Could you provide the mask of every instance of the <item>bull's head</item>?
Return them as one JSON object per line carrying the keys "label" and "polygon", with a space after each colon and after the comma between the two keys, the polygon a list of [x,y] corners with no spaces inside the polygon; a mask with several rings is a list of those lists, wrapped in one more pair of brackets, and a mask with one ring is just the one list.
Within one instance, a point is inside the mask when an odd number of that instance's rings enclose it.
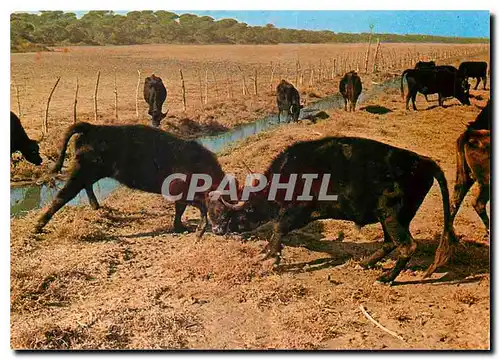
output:
{"label": "bull's head", "polygon": [[237,218],[239,214],[246,206],[246,202],[240,201],[235,204],[225,201],[220,191],[213,191],[208,194],[207,205],[208,217],[212,225],[212,232],[218,235],[222,235],[228,232],[231,222]]}
{"label": "bull's head", "polygon": [[159,127],[160,125],[161,120],[165,118],[167,116],[168,112],[168,109],[166,113],[162,113],[160,108],[160,110],[155,110],[151,113],[152,119],[152,125],[155,127]]}
{"label": "bull's head", "polygon": [[38,141],[32,140],[30,139],[26,147],[22,152],[27,161],[31,162],[35,165],[39,165],[42,163],[42,159],[39,152],[39,146],[37,142]]}
{"label": "bull's head", "polygon": [[457,81],[457,85],[458,85],[455,91],[457,94],[456,98],[464,105],[471,105],[469,98],[470,96],[469,92],[470,86],[470,85],[467,80],[467,78],[459,78],[460,81]]}

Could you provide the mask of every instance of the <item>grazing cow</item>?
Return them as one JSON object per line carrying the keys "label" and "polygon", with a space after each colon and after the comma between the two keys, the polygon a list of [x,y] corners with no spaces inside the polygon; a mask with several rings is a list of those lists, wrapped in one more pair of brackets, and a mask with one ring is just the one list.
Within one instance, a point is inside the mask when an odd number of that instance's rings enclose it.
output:
{"label": "grazing cow", "polygon": [[156,76],[153,73],[151,77],[146,77],[144,85],[144,100],[148,103],[149,107],[148,114],[152,116],[152,126],[159,127],[161,120],[166,117],[167,113],[162,113],[162,108],[163,104],[166,99],[167,95],[167,91],[163,83],[161,78]]}
{"label": "grazing cow", "polygon": [[279,114],[278,117],[280,123],[282,115],[286,116],[286,122],[289,123],[291,118],[294,122],[297,122],[299,117],[300,111],[303,107],[300,103],[300,96],[298,90],[290,83],[285,80],[281,80],[276,89],[276,97]]}
{"label": "grazing cow", "polygon": [[[251,194],[247,201],[240,201],[236,204],[225,201],[216,191],[209,194],[208,211],[214,233],[221,234],[226,231],[230,213],[237,213],[253,203],[252,196],[267,200],[270,193],[270,182],[276,173],[280,175],[279,183],[286,183],[296,173],[296,180],[292,195],[283,189],[278,191],[274,200],[280,204],[279,215],[274,225],[274,235],[264,250],[265,255],[262,259],[273,258],[275,267],[279,264],[282,238],[291,231],[302,227],[314,220],[327,218],[352,221],[360,226],[380,222],[384,232],[384,243],[382,248],[360,263],[363,267],[370,268],[398,247],[399,257],[395,267],[378,279],[382,282],[392,282],[406,265],[417,248],[409,230],[410,223],[436,179],[441,189],[444,217],[443,235],[433,265],[428,269],[426,276],[430,275],[437,267],[446,263],[452,251],[451,247],[456,241],[450,219],[449,198],[447,182],[442,170],[432,159],[413,152],[368,139],[349,137],[330,137],[312,141],[299,142],[287,148],[275,158],[264,174],[269,181],[264,189]],[[310,201],[302,197],[306,182],[302,174],[318,174],[309,187]],[[337,195],[337,199],[320,199],[325,174],[331,175],[325,192],[329,195]]]}
{"label": "grazing cow", "polygon": [[434,61],[427,61],[429,62],[424,61],[420,61],[418,62],[417,62],[414,68],[416,69],[433,68],[437,65],[436,64]]}
{"label": "grazing cow", "polygon": [[[170,183],[169,192],[175,195],[181,192],[186,196],[186,188],[193,174],[206,174],[212,177],[213,184],[218,185],[225,175],[215,155],[197,142],[180,139],[160,129],[142,125],[122,125],[118,126],[96,125],[83,122],[71,126],[66,132],[59,158],[53,171],[57,172],[61,170],[69,140],[74,134],[80,134],[75,142],[75,160],[66,183],[40,217],[34,231],[40,232],[56,212],[79,193],[82,189],[86,190],[91,207],[97,210],[99,206],[92,185],[100,179],[110,177],[130,188],[152,193],[162,194],[162,185],[167,176],[176,173],[187,174],[186,182],[179,181]],[[201,217],[198,227],[198,237],[204,233],[207,222],[204,193],[197,193],[193,200],[189,201],[183,196],[175,202],[174,232],[183,232],[185,228],[180,220],[187,205],[192,205],[200,209]]]}
{"label": "grazing cow", "polygon": [[401,95],[404,100],[404,94],[403,83],[405,76],[408,84],[408,93],[406,97],[406,110],[409,110],[409,100],[412,100],[413,109],[417,110],[415,103],[416,95],[419,92],[425,95],[437,93],[439,106],[443,106],[443,98],[452,96],[456,98],[463,104],[470,105],[469,96],[469,87],[466,81],[458,75],[456,71],[452,71],[453,67],[449,66],[440,66],[430,69],[407,69],[402,73],[401,82]]}
{"label": "grazing cow", "polygon": [[482,78],[483,84],[483,90],[486,90],[487,72],[487,68],[488,66],[486,62],[468,61],[470,62],[462,62],[460,65],[458,70],[463,77],[467,79],[471,77],[476,79],[476,84],[473,90],[477,90],[479,84]]}
{"label": "grazing cow", "polygon": [[21,124],[20,119],[11,110],[10,115],[10,132],[11,150],[11,154],[19,150],[27,160],[35,165],[39,165],[42,163],[42,159],[39,153],[39,147],[36,141],[29,138]]}
{"label": "grazing cow", "polygon": [[470,122],[465,132],[461,134],[457,140],[457,161],[456,180],[454,190],[451,217],[453,221],[465,196],[475,182],[479,184],[479,190],[473,201],[473,207],[483,222],[488,232],[489,230],[489,219],[486,210],[486,205],[490,198],[490,176],[491,152],[490,143],[491,137],[490,133],[491,123],[490,102],[489,100],[487,106],[483,109],[474,122]]}
{"label": "grazing cow", "polygon": [[348,100],[350,103],[349,111],[355,111],[356,103],[358,98],[362,91],[362,83],[360,78],[355,71],[350,71],[344,75],[340,82],[339,86],[339,90],[342,95],[344,99],[345,107],[345,111],[347,111]]}

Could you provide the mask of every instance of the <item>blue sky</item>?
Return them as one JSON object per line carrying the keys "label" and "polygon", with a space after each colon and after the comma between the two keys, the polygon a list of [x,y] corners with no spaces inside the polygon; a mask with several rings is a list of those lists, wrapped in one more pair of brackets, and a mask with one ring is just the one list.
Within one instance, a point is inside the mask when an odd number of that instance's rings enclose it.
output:
{"label": "blue sky", "polygon": [[[412,34],[422,34],[448,36],[473,37],[490,37],[490,20],[488,11],[439,11],[435,10],[425,11],[280,11],[207,11],[171,10],[177,14],[188,13],[211,16],[217,20],[224,18],[233,18],[251,25],[263,25],[271,23],[280,28],[288,28],[318,30],[331,30],[335,32],[349,32],[353,33],[368,32],[370,22],[375,25],[374,31],[381,33]],[[115,11],[121,14],[128,11]],[[83,11],[77,14],[79,15],[85,12]]]}

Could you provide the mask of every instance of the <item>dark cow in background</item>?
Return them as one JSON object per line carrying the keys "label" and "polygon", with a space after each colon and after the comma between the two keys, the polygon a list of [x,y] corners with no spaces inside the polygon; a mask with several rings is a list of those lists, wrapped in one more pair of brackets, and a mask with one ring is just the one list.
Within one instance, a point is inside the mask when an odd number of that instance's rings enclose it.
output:
{"label": "dark cow in background", "polygon": [[487,105],[477,117],[475,121],[470,123],[464,133],[460,135],[457,141],[457,164],[456,177],[451,214],[451,219],[453,221],[465,196],[474,183],[478,182],[478,191],[473,200],[473,207],[483,222],[488,232],[489,230],[489,219],[486,210],[486,206],[490,198],[490,177],[491,155],[491,135],[490,131],[491,127],[491,104],[489,100]]}
{"label": "dark cow in background", "polygon": [[487,68],[488,66],[486,62],[480,62],[470,61],[468,62],[462,62],[460,65],[458,70],[463,78],[467,79],[471,77],[476,79],[476,84],[473,90],[477,90],[479,84],[482,79],[483,83],[483,90],[486,90],[487,74]]}
{"label": "dark cow in background", "polygon": [[11,154],[19,150],[27,160],[35,165],[39,165],[42,163],[42,159],[39,153],[39,147],[36,141],[29,138],[21,124],[20,119],[11,110],[10,115],[10,142]]}
{"label": "dark cow in background", "polygon": [[206,207],[204,194],[198,192],[192,201],[186,200],[187,188],[192,174],[207,174],[212,178],[214,189],[222,180],[225,175],[215,155],[196,141],[183,140],[158,128],[142,125],[122,125],[118,126],[96,125],[83,122],[71,126],[66,132],[59,157],[53,171],[57,172],[61,170],[69,140],[74,134],[79,134],[75,142],[75,159],[68,180],[48,208],[44,210],[37,223],[35,231],[40,232],[58,210],[77,195],[82,189],[86,190],[92,209],[98,209],[99,205],[93,190],[93,184],[102,178],[109,177],[130,188],[152,193],[162,194],[162,185],[167,176],[176,173],[186,174],[186,181],[171,182],[170,193],[175,196],[183,191],[184,196],[175,202],[174,232],[183,232],[185,228],[180,220],[187,205],[195,206],[200,210],[201,218],[198,228],[198,236],[202,235],[205,230],[207,222]]}
{"label": "dark cow in background", "polygon": [[152,126],[159,127],[162,119],[166,117],[167,113],[162,113],[162,106],[166,99],[167,95],[167,91],[163,83],[161,78],[156,76],[152,73],[151,77],[146,77],[144,85],[144,100],[148,103],[149,107],[148,113],[152,118]]}
{"label": "dark cow in background", "polygon": [[420,61],[418,62],[417,62],[414,68],[417,69],[432,68],[436,66],[436,63],[433,61],[427,61],[429,62],[424,61]]}
{"label": "dark cow in background", "polygon": [[[264,259],[273,258],[276,267],[280,262],[282,238],[295,229],[300,228],[317,219],[335,219],[352,221],[360,226],[380,222],[384,232],[384,245],[360,264],[367,269],[371,267],[398,247],[399,252],[398,259],[394,267],[378,279],[382,282],[392,282],[405,267],[417,248],[409,230],[410,223],[436,179],[440,187],[442,196],[444,219],[442,239],[436,253],[435,261],[427,271],[426,276],[431,274],[437,267],[446,263],[451,253],[451,247],[456,241],[450,219],[449,196],[446,178],[440,167],[431,159],[413,152],[368,139],[352,137],[329,137],[318,140],[299,142],[287,148],[275,158],[264,174],[268,181],[267,186],[259,192],[251,193],[249,199],[235,204],[227,202],[215,192],[210,194],[208,210],[214,233],[222,234],[227,228],[227,223],[231,217],[228,213],[241,211],[253,203],[252,196],[267,200],[270,189],[269,183],[274,174],[280,174],[280,183],[287,182],[293,174],[297,174],[297,181],[291,198],[285,200],[285,190],[279,190],[276,195],[276,202],[280,204],[279,214],[274,226],[273,236],[264,250]],[[308,201],[297,198],[302,194],[305,184],[302,174],[319,174],[310,186],[312,199]],[[337,199],[319,201],[319,196],[323,174],[331,174],[327,190],[327,195],[338,195]]]}
{"label": "dark cow in background", "polygon": [[361,80],[356,71],[350,71],[344,75],[340,82],[339,86],[339,90],[342,95],[344,99],[345,107],[345,112],[347,110],[348,101],[350,104],[349,111],[355,111],[356,103],[358,98],[362,91],[362,84]]}
{"label": "dark cow in background", "polygon": [[404,100],[404,94],[403,83],[405,76],[408,84],[408,93],[406,96],[406,109],[409,110],[409,101],[412,100],[413,109],[417,110],[415,103],[416,95],[419,92],[425,95],[437,93],[439,106],[443,106],[443,101],[445,97],[455,97],[463,104],[470,105],[469,96],[469,86],[465,79],[460,76],[454,67],[450,66],[439,66],[429,69],[407,69],[402,73],[401,82],[401,94]]}
{"label": "dark cow in background", "polygon": [[300,103],[300,96],[298,90],[290,83],[285,80],[281,80],[276,89],[276,97],[279,114],[278,117],[280,123],[282,115],[286,116],[286,122],[290,122],[290,118],[295,122],[297,122],[300,114],[300,110],[303,106]]}

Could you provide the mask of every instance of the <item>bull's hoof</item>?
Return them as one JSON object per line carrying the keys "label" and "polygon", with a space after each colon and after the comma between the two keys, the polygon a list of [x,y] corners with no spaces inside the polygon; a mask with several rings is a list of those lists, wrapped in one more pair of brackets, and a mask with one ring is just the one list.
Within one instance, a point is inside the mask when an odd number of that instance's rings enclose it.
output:
{"label": "bull's hoof", "polygon": [[374,283],[374,285],[392,286],[393,282],[393,281],[386,282],[380,281],[378,278]]}
{"label": "bull's hoof", "polygon": [[394,278],[390,276],[390,273],[385,273],[377,279],[375,283],[390,285],[392,285]]}
{"label": "bull's hoof", "polygon": [[176,233],[183,233],[188,232],[188,228],[186,226],[182,225],[177,225],[175,226],[174,227],[173,232]]}

